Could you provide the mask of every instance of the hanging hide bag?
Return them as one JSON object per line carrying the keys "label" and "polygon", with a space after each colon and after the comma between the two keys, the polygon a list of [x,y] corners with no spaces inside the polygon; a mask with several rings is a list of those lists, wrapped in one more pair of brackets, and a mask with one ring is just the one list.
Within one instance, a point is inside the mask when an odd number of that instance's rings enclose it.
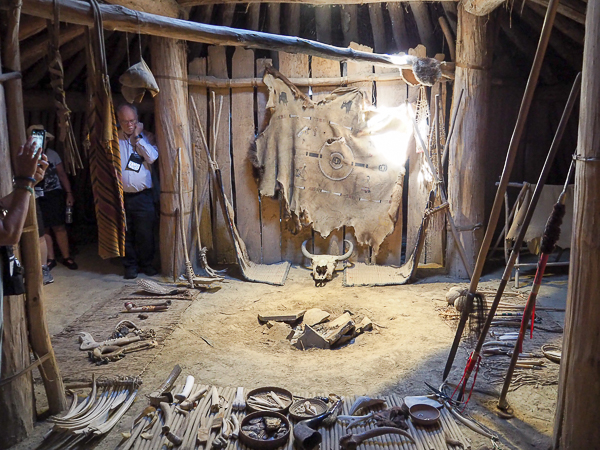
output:
{"label": "hanging hide bag", "polygon": [[140,102],[142,101],[145,91],[148,90],[154,98],[159,92],[159,87],[150,69],[143,59],[140,62],[132,66],[124,73],[120,76],[119,80],[122,85],[122,94],[129,103]]}
{"label": "hanging hide bag", "polygon": [[12,246],[2,246],[0,249],[0,257],[2,260],[2,267],[3,271],[2,275],[3,289],[4,296],[20,295],[25,293],[25,290],[23,276],[23,268],[14,253]]}

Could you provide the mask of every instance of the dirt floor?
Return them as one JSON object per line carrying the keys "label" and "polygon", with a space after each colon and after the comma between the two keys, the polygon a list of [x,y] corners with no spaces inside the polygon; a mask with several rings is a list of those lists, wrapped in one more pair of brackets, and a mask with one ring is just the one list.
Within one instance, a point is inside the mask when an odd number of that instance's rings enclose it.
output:
{"label": "dirt floor", "polygon": [[[293,266],[284,287],[250,283],[228,277],[217,289],[202,294],[184,310],[180,321],[141,375],[143,379],[141,394],[125,417],[95,448],[115,449],[134,417],[148,404],[145,396],[163,381],[175,364],[180,364],[184,375],[192,374],[198,383],[251,388],[263,386],[279,386],[295,392],[333,393],[340,395],[363,394],[374,396],[386,394],[419,395],[429,393],[423,382],[438,386],[454,334],[454,323],[441,317],[445,304],[445,295],[449,288],[465,282],[445,276],[420,276],[419,281],[411,285],[391,287],[342,287],[342,272],[323,288],[315,288],[308,270]],[[531,381],[508,395],[516,417],[510,420],[500,419],[496,414],[496,398],[488,394],[500,389],[499,379],[508,360],[507,355],[485,358],[477,380],[477,388],[489,393],[474,392],[468,408],[472,416],[500,435],[502,448],[517,449],[549,448],[556,398],[558,365],[547,361],[545,369],[530,372]],[[122,268],[115,262],[100,260],[89,246],[78,257],[80,270],[70,271],[61,265],[52,271],[56,282],[45,289],[50,334],[56,335],[88,311],[114,298],[124,285],[136,282],[122,279]],[[297,350],[285,339],[290,330],[280,327],[269,328],[258,321],[257,315],[262,312],[292,312],[317,307],[332,313],[332,318],[348,310],[359,320],[366,315],[375,323],[374,330],[361,335],[348,345],[334,350]],[[564,308],[567,288],[567,278],[565,273],[546,277],[539,296],[539,305]],[[563,334],[536,330],[533,341],[526,340],[523,351],[539,353],[543,343],[560,343]],[[454,384],[460,380],[471,346],[463,343],[458,353],[450,379]],[[14,448],[33,448],[41,442],[41,436],[52,426],[46,422],[39,422],[31,438]],[[539,312],[544,328],[555,329],[562,327],[564,313]],[[461,427],[473,444],[472,449],[491,447],[489,440]],[[501,271],[483,277],[480,289],[495,289]],[[36,379],[37,410],[43,412],[46,403],[41,381]],[[523,304],[530,287],[531,278],[524,277],[519,302]],[[90,369],[90,363],[84,357],[71,363],[76,367]],[[120,365],[126,359],[111,364]]]}

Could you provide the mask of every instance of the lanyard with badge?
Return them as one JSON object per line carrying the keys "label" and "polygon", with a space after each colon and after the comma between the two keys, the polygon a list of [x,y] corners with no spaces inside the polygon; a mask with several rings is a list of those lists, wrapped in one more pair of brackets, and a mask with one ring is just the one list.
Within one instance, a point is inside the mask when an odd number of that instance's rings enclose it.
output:
{"label": "lanyard with badge", "polygon": [[[133,172],[139,173],[139,172],[144,161],[143,157],[140,155],[132,148],[132,152],[126,165],[126,170],[135,171]],[[128,144],[131,146],[131,143]]]}

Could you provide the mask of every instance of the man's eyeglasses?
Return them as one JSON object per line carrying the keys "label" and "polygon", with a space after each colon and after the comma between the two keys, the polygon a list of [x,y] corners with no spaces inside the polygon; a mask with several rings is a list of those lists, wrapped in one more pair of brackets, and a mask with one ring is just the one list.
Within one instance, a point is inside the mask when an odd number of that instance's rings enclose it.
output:
{"label": "man's eyeglasses", "polygon": [[136,119],[126,121],[124,120],[119,119],[119,122],[124,125],[136,125],[138,122],[138,120]]}

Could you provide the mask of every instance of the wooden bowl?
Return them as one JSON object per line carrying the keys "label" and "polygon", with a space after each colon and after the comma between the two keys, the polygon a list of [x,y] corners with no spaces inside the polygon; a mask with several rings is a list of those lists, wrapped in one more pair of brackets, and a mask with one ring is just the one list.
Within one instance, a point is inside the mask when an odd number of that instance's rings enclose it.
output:
{"label": "wooden bowl", "polygon": [[[328,408],[326,403],[321,400],[314,398],[308,399],[300,399],[293,402],[289,409],[289,414],[291,418],[297,421],[305,420],[322,414],[327,411]],[[303,406],[305,402],[309,402],[316,410],[318,414],[306,413],[304,410]]]}
{"label": "wooden bowl", "polygon": [[[291,428],[289,420],[282,414],[276,412],[264,411],[260,411],[249,414],[243,418],[240,424],[240,431],[239,438],[242,443],[251,448],[259,450],[271,450],[282,446],[286,444],[290,436],[290,430]],[[244,427],[250,425],[250,421],[254,419],[264,418],[262,417],[273,417],[281,420],[281,422],[287,426],[287,432],[282,436],[271,439],[258,439],[250,436],[247,432],[243,430]]]}
{"label": "wooden bowl", "polygon": [[[286,414],[290,406],[293,402],[293,396],[291,392],[285,389],[277,387],[262,387],[249,391],[246,396],[246,401],[247,409],[254,412],[259,411],[265,411],[278,412],[284,414]],[[266,396],[270,392],[274,392],[279,398],[285,406],[284,408],[279,407],[272,409],[263,409],[258,406],[248,404],[248,400],[250,397],[259,395]]]}
{"label": "wooden bowl", "polygon": [[409,408],[409,413],[413,422],[416,424],[428,426],[438,423],[440,415],[440,411],[436,408],[430,405],[426,404],[416,404]]}

